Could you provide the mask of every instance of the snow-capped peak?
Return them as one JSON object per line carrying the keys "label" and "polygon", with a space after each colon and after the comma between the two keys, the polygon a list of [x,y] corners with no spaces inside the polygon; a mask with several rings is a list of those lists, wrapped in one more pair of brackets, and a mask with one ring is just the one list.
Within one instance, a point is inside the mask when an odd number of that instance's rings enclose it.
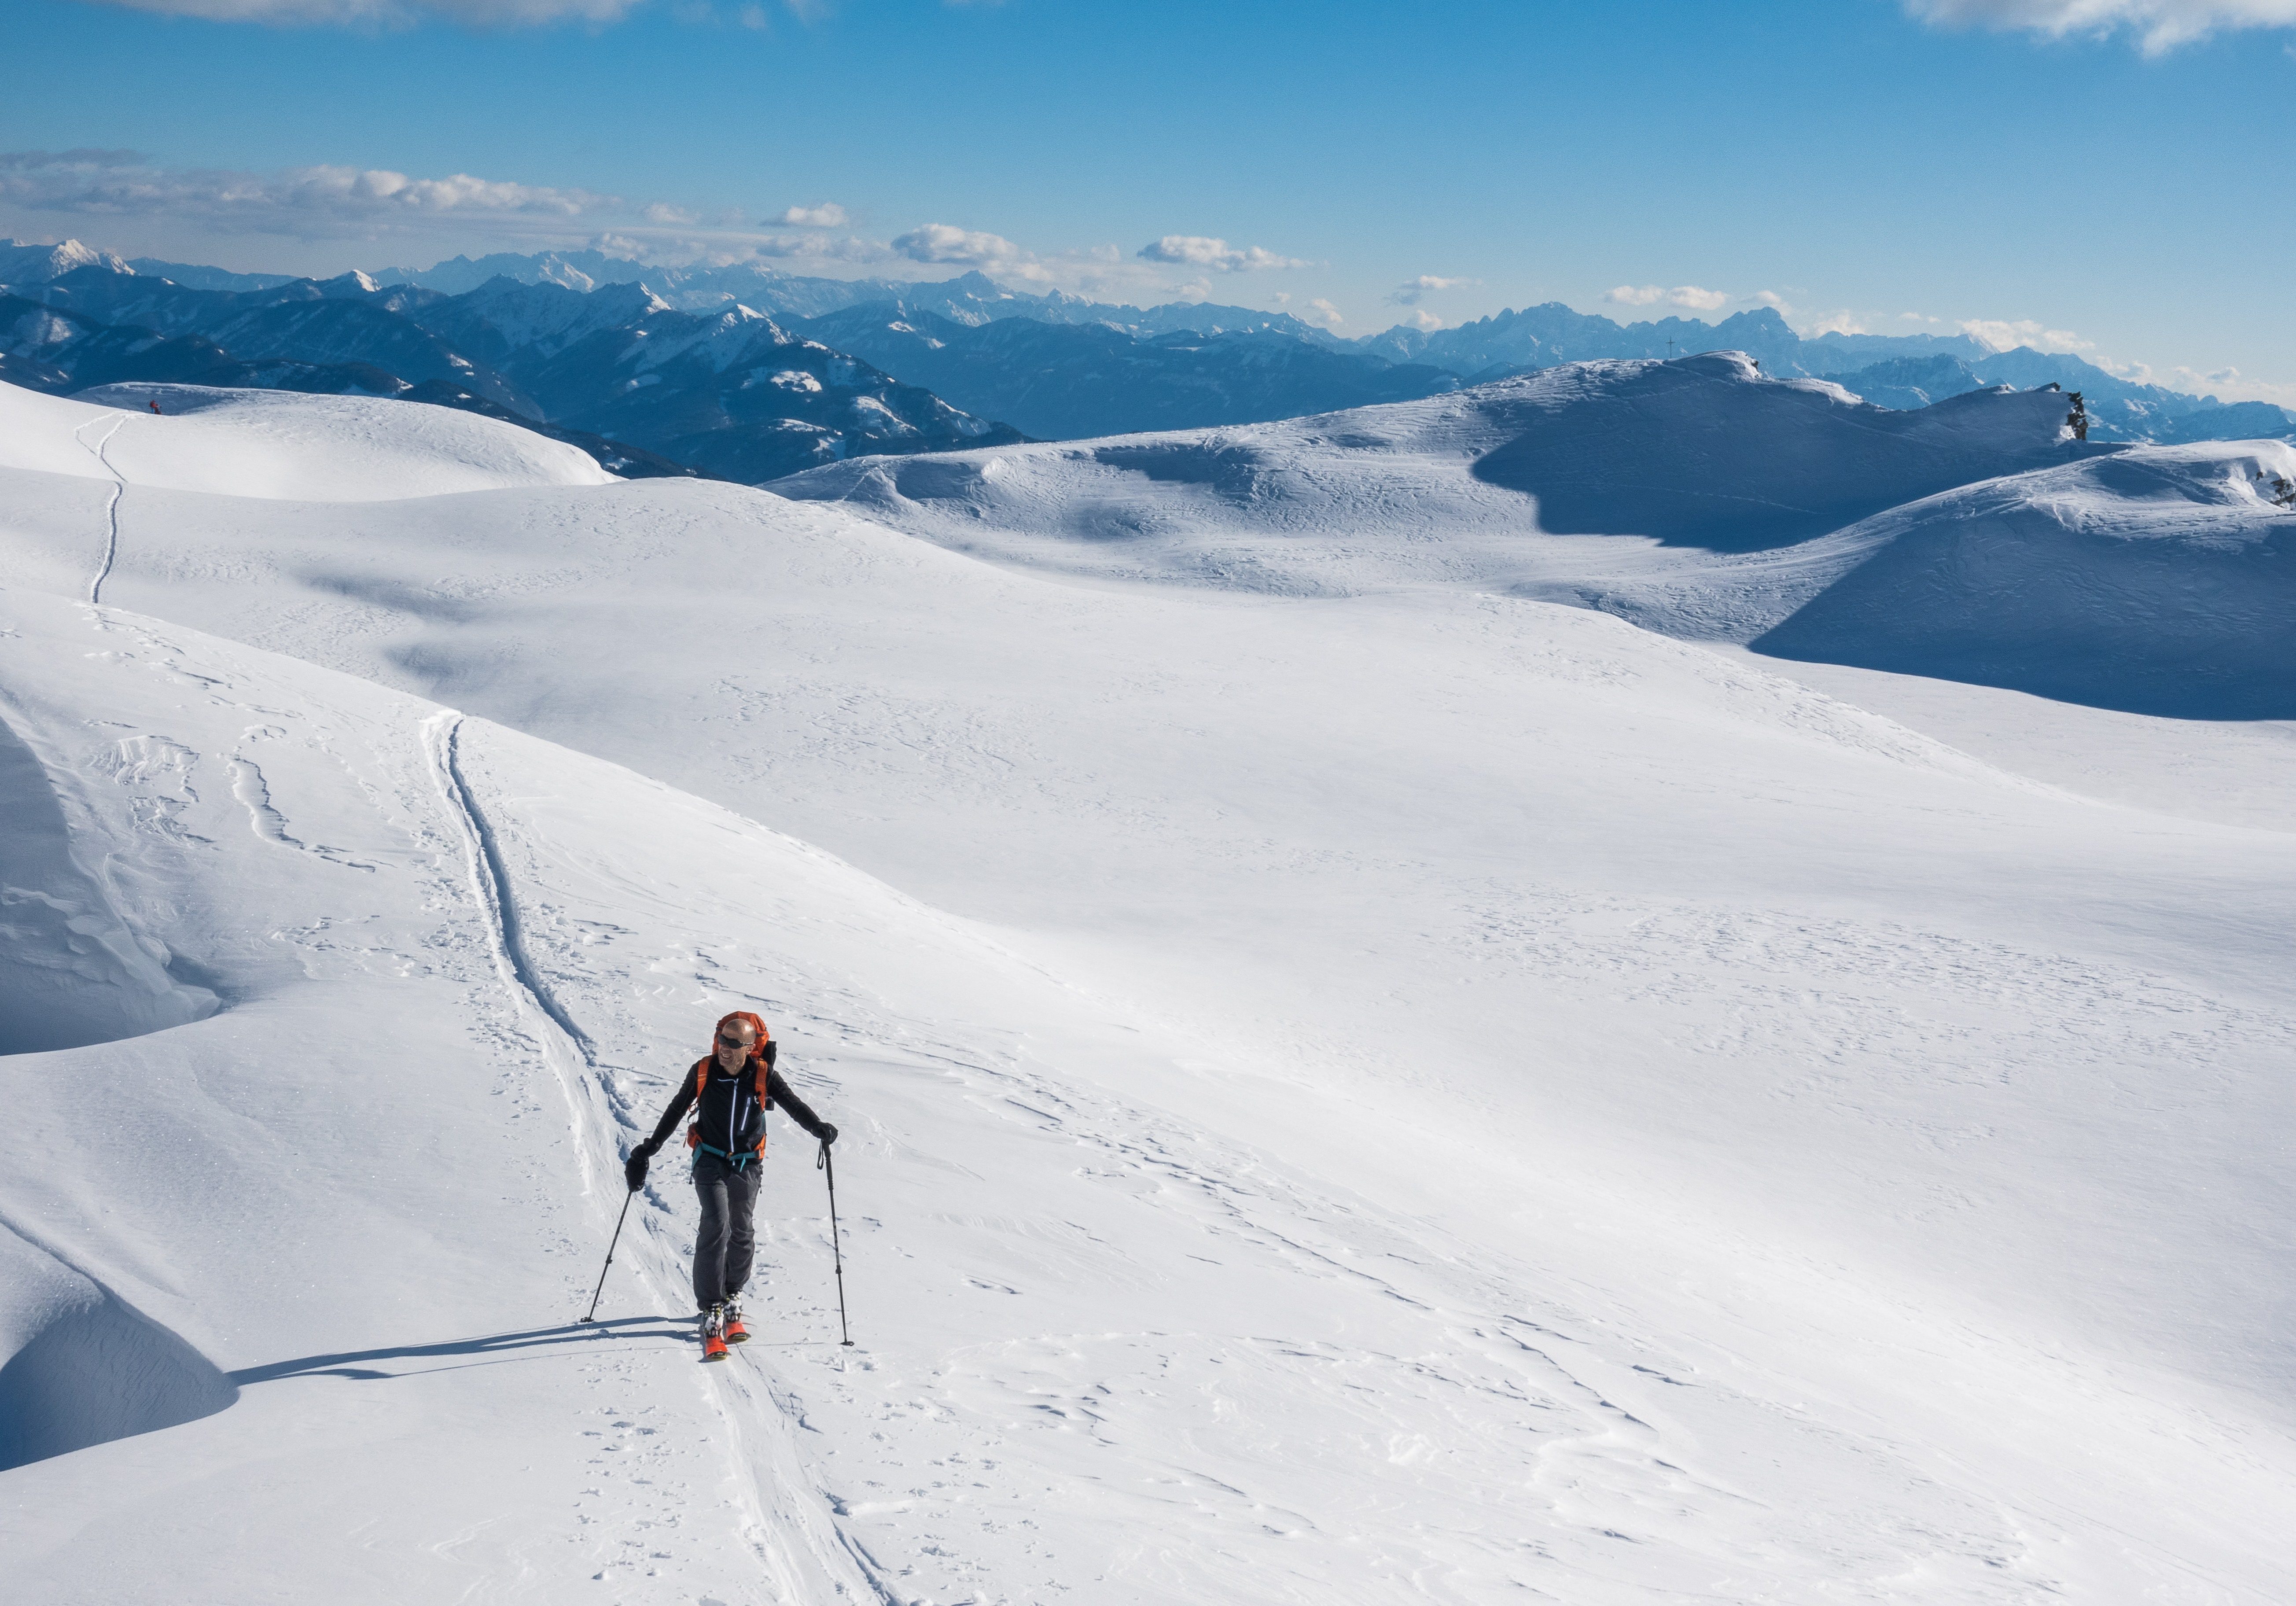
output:
{"label": "snow-capped peak", "polygon": [[0,283],[43,283],[85,266],[99,266],[114,273],[133,276],[135,270],[119,256],[94,249],[73,238],[51,246],[9,239],[0,241]]}

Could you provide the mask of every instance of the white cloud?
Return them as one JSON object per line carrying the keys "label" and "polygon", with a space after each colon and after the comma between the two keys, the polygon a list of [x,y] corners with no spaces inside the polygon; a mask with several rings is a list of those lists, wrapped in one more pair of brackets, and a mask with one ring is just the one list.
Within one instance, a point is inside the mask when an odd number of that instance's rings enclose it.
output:
{"label": "white cloud", "polygon": [[285,25],[404,26],[429,17],[485,29],[534,26],[569,21],[599,24],[618,20],[640,0],[87,0],[92,3],[212,20]]}
{"label": "white cloud", "polygon": [[1199,267],[1226,273],[1305,267],[1311,265],[1303,260],[1283,257],[1258,247],[1233,248],[1223,238],[1168,234],[1143,248],[1136,255],[1144,261]]}
{"label": "white cloud", "polygon": [[846,227],[850,220],[845,207],[832,201],[824,201],[811,207],[791,206],[771,221],[781,225],[832,229]]}
{"label": "white cloud", "polygon": [[728,260],[741,260],[745,254],[776,259],[799,258],[815,262],[882,263],[895,254],[888,244],[849,235],[840,239],[819,234],[734,236],[726,244],[738,250]]}
{"label": "white cloud", "polygon": [[1845,309],[1824,315],[1800,332],[1805,338],[1816,338],[1827,333],[1862,334],[1868,332],[1866,324],[1853,313]]}
{"label": "white cloud", "polygon": [[1444,319],[1423,308],[1414,308],[1402,322],[1420,331],[1431,332],[1444,327]]}
{"label": "white cloud", "polygon": [[1478,283],[1481,281],[1467,278],[1422,274],[1398,287],[1385,299],[1390,303],[1404,306],[1416,306],[1424,295]]}
{"label": "white cloud", "polygon": [[1709,311],[1718,309],[1734,299],[1729,294],[1693,285],[1678,286],[1669,290],[1657,285],[1621,285],[1606,291],[1603,299],[1614,304],[1633,307],[1652,306],[1662,301],[1685,309]]}
{"label": "white cloud", "polygon": [[[2198,394],[2213,394],[2222,402],[2266,401],[2296,410],[2296,384],[2277,383],[2247,379],[2234,366],[2202,373],[2180,365],[2170,370],[2176,387]],[[2151,382],[2152,377],[2148,369],[2142,382]]]}
{"label": "white cloud", "polygon": [[1956,327],[1997,352],[2024,346],[2044,352],[2070,353],[2093,349],[2093,343],[2080,339],[2071,332],[2049,329],[2036,320],[1962,320]]}
{"label": "white cloud", "polygon": [[1327,299],[1315,298],[1308,304],[1310,309],[1306,321],[1320,324],[1334,332],[1347,322],[1333,304]]}
{"label": "white cloud", "polygon": [[2126,29],[2139,34],[2144,52],[2155,55],[2219,31],[2296,27],[2296,0],[1906,0],[1906,9],[1920,20],[1941,25],[2026,30],[2058,37],[2074,34],[2105,35]]}
{"label": "white cloud", "polygon": [[927,224],[893,239],[890,250],[915,263],[968,266],[996,274],[1007,281],[1017,280],[1034,284],[1054,284],[1076,276],[1093,258],[1091,253],[1068,253],[1054,265],[994,233],[964,230],[947,224]]}
{"label": "white cloud", "polygon": [[1754,304],[1776,309],[1783,315],[1791,313],[1791,306],[1785,299],[1777,292],[1766,290],[1756,292],[1745,299]]}
{"label": "white cloud", "polygon": [[984,267],[1021,261],[1028,253],[1005,238],[991,233],[964,230],[947,224],[927,224],[893,239],[891,248],[901,255],[921,263],[950,264]]}

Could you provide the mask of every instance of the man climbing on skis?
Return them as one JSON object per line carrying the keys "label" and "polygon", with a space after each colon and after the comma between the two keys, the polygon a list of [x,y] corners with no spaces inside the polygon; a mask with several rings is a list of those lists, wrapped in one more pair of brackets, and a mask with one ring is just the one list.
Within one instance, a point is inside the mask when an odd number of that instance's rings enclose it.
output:
{"label": "man climbing on skis", "polygon": [[690,1069],[651,1137],[635,1148],[626,1164],[626,1178],[633,1193],[644,1186],[650,1161],[689,1109],[696,1114],[686,1138],[694,1153],[693,1177],[701,1202],[701,1218],[693,1266],[693,1291],[701,1315],[705,1360],[724,1359],[728,1343],[746,1340],[739,1300],[753,1265],[753,1215],[766,1143],[766,1112],[777,1106],[825,1146],[834,1142],[839,1129],[817,1117],[774,1068],[777,1047],[758,1014],[734,1011],[718,1021],[711,1052]]}

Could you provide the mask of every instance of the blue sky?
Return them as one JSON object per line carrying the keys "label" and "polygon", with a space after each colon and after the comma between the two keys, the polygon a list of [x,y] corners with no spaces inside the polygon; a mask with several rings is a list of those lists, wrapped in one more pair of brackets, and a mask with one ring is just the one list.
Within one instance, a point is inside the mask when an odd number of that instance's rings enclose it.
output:
{"label": "blue sky", "polygon": [[1334,320],[1348,333],[1552,299],[1624,317],[1781,305],[1797,326],[1944,332],[1971,323],[2194,388],[2296,402],[2291,209],[2279,180],[2296,127],[2296,0],[1838,0],[1772,4],[1446,4],[871,0],[7,0],[8,89],[1,108],[0,232],[240,266],[320,273],[617,238],[662,258],[766,252],[793,271],[940,278],[973,265],[1009,280],[1142,302],[1190,294]]}

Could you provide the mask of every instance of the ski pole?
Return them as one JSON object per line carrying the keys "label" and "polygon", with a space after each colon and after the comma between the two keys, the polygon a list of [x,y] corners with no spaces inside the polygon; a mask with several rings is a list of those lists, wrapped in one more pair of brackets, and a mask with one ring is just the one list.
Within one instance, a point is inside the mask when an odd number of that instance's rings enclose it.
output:
{"label": "ski pole", "polygon": [[607,1272],[611,1266],[615,1248],[632,1199],[636,1196],[633,1191],[626,1194],[625,1200],[607,1255],[588,1312],[579,1321],[583,1323],[592,1323]]}
{"label": "ski pole", "polygon": [[853,1347],[847,1321],[841,1266],[841,1251],[835,1200],[833,1164],[830,1144],[824,1141],[820,1147],[816,1168],[824,1171],[827,1183],[832,1225],[832,1248],[840,1309],[841,1340],[843,1347]]}

